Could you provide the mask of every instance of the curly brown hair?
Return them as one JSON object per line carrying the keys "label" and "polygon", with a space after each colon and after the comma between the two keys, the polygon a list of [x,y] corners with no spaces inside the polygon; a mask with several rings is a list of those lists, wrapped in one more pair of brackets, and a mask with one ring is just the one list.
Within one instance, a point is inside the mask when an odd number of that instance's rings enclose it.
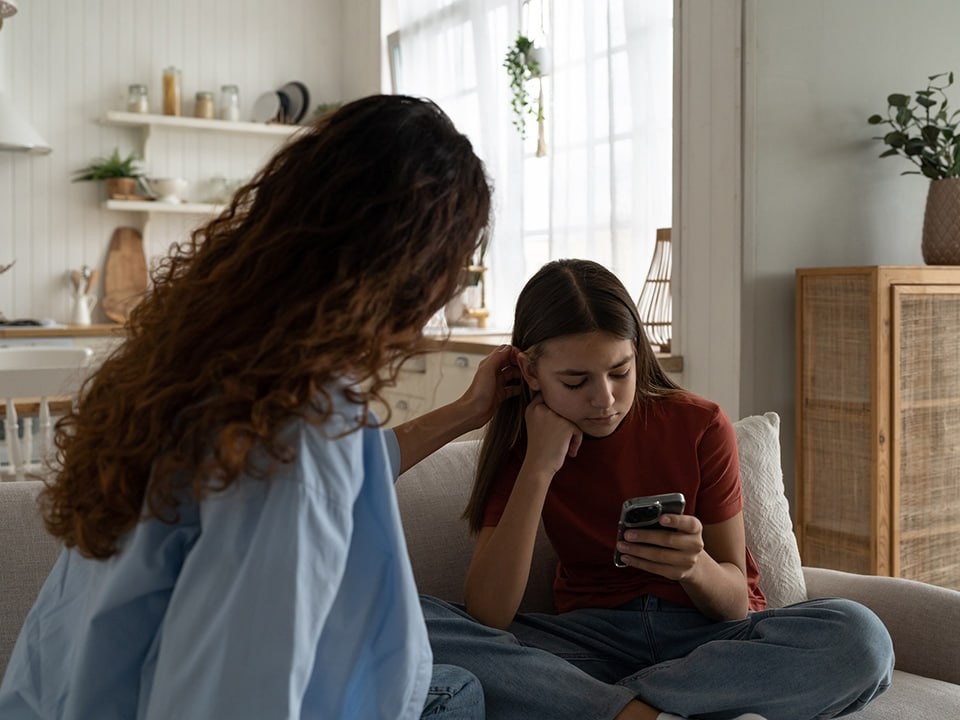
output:
{"label": "curly brown hair", "polygon": [[459,289],[469,259],[490,226],[490,190],[483,166],[468,141],[433,102],[402,96],[374,96],[351,103],[296,134],[236,196],[223,213],[180,243],[151,271],[152,290],[130,315],[126,340],[83,386],[76,408],[58,422],[56,440],[61,468],[42,493],[41,503],[48,531],[86,556],[105,559],[117,552],[120,537],[146,516],[173,523],[188,490],[197,501],[232,484],[243,472],[263,477],[270,473],[253,467],[251,449],[261,446],[274,462],[289,462],[294,451],[277,440],[282,426],[296,416],[321,426],[331,416],[331,386],[348,383],[347,397],[366,411],[385,385],[394,381],[400,362],[423,350],[421,328]]}

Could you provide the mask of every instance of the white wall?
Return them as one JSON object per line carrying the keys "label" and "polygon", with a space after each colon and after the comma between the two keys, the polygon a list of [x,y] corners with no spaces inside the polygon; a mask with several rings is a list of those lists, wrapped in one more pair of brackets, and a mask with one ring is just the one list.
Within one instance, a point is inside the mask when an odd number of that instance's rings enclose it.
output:
{"label": "white wall", "polygon": [[[927,182],[916,176],[899,176],[909,163],[900,158],[876,158],[885,146],[870,139],[877,131],[865,121],[870,114],[885,111],[887,94],[897,91],[908,92],[925,87],[927,76],[949,70],[960,71],[955,29],[960,26],[960,4],[953,0],[746,0],[744,56],[744,239],[742,307],[741,415],[775,409],[782,417],[783,464],[790,497],[793,491],[794,433],[794,269],[800,266],[922,264],[919,244]],[[960,87],[950,97],[960,108]]]}
{"label": "white wall", "polygon": [[[161,68],[172,63],[182,69],[186,114],[191,113],[194,94],[199,90],[219,91],[221,84],[234,83],[240,87],[242,117],[247,119],[257,96],[295,79],[306,83],[312,95],[311,106],[375,91],[380,74],[358,71],[354,64],[347,83],[344,79],[344,7],[355,7],[345,0],[21,0],[19,13],[5,22],[0,34],[0,86],[53,148],[53,154],[36,158],[0,152],[0,265],[16,259],[16,267],[0,277],[0,310],[9,317],[67,318],[70,307],[66,271],[87,264],[102,269],[110,236],[115,226],[143,224],[143,215],[100,210],[104,190],[96,183],[70,183],[71,172],[117,147],[124,153],[140,147],[139,131],[99,125],[96,120],[108,109],[123,109],[127,84],[147,84],[152,109],[160,108]],[[232,177],[247,176],[274,147],[274,142],[248,136],[227,139],[201,133],[157,133],[151,140],[151,172],[156,175],[180,174],[195,182],[216,174]],[[148,252],[156,255],[203,218],[155,217],[150,223]],[[370,41],[376,50],[378,34],[374,27]]]}

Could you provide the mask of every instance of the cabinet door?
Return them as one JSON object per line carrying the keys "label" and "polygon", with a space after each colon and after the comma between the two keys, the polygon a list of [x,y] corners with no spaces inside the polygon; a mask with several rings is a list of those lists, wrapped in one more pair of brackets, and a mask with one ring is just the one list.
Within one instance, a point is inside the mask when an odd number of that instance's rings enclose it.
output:
{"label": "cabinet door", "polygon": [[797,482],[797,527],[804,564],[853,572],[886,574],[889,549],[886,537],[878,549],[875,522],[877,510],[877,450],[874,432],[874,378],[877,342],[874,315],[875,284],[867,274],[814,274],[798,276],[797,394],[798,410]]}
{"label": "cabinet door", "polygon": [[896,575],[960,590],[960,285],[899,285],[893,287],[892,378],[894,432],[892,462],[892,571]]}
{"label": "cabinet door", "polygon": [[435,371],[430,381],[432,388],[428,396],[431,408],[439,407],[450,403],[459,398],[469,386],[473,379],[478,365],[486,355],[470,353],[445,351],[431,357],[431,361],[435,363]]}

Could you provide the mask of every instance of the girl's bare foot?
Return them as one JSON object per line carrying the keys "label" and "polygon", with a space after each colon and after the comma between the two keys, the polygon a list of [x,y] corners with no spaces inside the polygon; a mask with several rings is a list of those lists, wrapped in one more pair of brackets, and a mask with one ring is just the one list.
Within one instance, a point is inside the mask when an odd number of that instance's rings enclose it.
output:
{"label": "girl's bare foot", "polygon": [[621,712],[616,716],[615,720],[657,720],[659,711],[642,702],[637,700],[633,700],[621,710]]}

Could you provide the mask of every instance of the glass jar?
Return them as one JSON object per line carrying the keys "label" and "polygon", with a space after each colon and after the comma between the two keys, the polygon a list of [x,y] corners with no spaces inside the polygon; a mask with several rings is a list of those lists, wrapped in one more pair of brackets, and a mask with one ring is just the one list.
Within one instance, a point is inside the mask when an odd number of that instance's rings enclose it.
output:
{"label": "glass jar", "polygon": [[196,118],[214,119],[214,97],[212,92],[202,91],[196,93],[195,100],[195,109],[194,114]]}
{"label": "glass jar", "polygon": [[221,86],[220,107],[220,115],[221,119],[231,121],[239,121],[240,117],[238,86],[230,84]]}
{"label": "glass jar", "polygon": [[181,116],[181,73],[178,68],[171,66],[163,69],[163,114],[168,115],[177,116]]}
{"label": "glass jar", "polygon": [[134,84],[129,86],[128,91],[127,105],[126,108],[128,112],[137,113],[149,113],[147,90],[146,86],[141,84]]}

